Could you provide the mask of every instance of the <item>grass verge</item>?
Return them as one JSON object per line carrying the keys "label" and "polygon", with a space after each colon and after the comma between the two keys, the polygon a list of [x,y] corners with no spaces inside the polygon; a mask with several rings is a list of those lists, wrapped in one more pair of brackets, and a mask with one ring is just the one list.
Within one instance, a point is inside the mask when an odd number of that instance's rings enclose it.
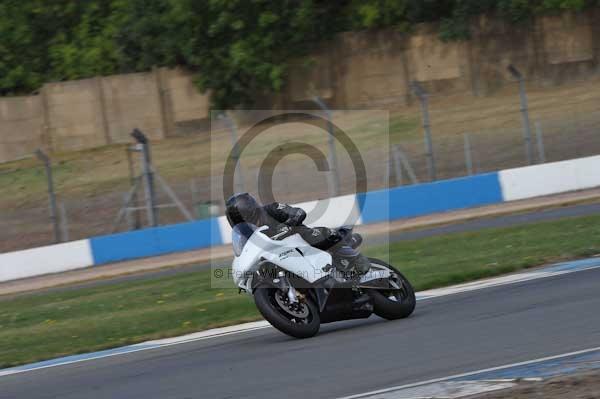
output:
{"label": "grass verge", "polygon": [[[46,294],[35,294],[2,301],[0,313],[0,367],[7,367],[59,356],[105,349],[162,337],[179,335],[209,328],[259,319],[259,315],[251,299],[245,295],[238,295],[235,289],[211,289],[209,271],[146,281],[132,282]],[[396,243],[389,248],[389,259],[403,271],[419,290],[448,285],[510,272],[551,262],[595,255],[600,252],[600,216],[590,216],[508,228],[483,230],[475,233],[464,233]],[[371,248],[365,252],[371,256],[388,258],[387,248]]]}

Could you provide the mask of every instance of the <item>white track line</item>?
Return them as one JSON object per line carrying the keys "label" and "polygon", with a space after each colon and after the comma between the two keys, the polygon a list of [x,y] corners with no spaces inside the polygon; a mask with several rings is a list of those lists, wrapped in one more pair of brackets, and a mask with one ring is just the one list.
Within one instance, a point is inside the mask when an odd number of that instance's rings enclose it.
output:
{"label": "white track line", "polygon": [[[250,332],[271,327],[269,323],[264,320],[255,322],[208,330],[177,337],[144,342],[120,348],[115,349],[109,353],[95,352],[83,355],[77,355],[75,360],[72,356],[0,370],[0,377],[8,375],[43,369],[126,354],[143,351],[150,350],[208,339]],[[422,301],[456,294],[528,281],[600,268],[600,258],[597,265],[587,266],[580,269],[563,270],[554,272],[541,270],[521,273],[482,280],[450,287],[430,290],[417,293],[417,300]]]}
{"label": "white track line", "polygon": [[597,266],[590,267],[583,269],[558,271],[554,272],[546,272],[542,271],[536,272],[528,272],[488,279],[442,288],[419,292],[418,295],[422,296],[421,300],[429,299],[467,292],[513,284],[563,275],[572,273],[600,268],[600,264]]}
{"label": "white track line", "polygon": [[[53,367],[60,366],[122,355],[154,349],[162,348],[179,344],[198,341],[253,331],[271,327],[267,321],[258,321],[238,325],[208,330],[183,336],[144,342],[128,346],[105,351],[112,353],[93,352],[88,354],[78,355],[74,355],[74,357],[82,357],[74,360],[68,360],[69,357],[56,359],[42,362],[47,364],[35,366],[37,363],[0,370],[0,377],[4,376]],[[27,366],[34,366],[30,368]]]}
{"label": "white track line", "polygon": [[599,351],[600,351],[600,347],[593,348],[567,353],[528,361],[516,363],[469,372],[415,383],[392,387],[344,397],[337,399],[353,399],[366,398],[370,396],[387,393],[408,388],[410,388],[457,379],[483,373],[501,370],[521,366],[552,360]]}

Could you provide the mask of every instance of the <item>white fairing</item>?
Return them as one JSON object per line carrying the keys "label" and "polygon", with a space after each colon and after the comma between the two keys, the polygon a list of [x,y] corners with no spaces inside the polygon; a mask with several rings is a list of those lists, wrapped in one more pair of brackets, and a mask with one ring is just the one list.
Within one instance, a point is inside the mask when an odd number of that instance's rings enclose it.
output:
{"label": "white fairing", "polygon": [[361,277],[360,282],[362,284],[368,283],[370,281],[380,279],[388,279],[391,275],[390,270],[382,266],[371,263],[371,267],[369,271]]}
{"label": "white fairing", "polygon": [[233,276],[235,284],[241,288],[248,289],[249,279],[253,273],[258,267],[262,258],[312,283],[329,274],[322,269],[333,262],[330,253],[312,247],[297,234],[291,236],[279,241],[271,239],[259,231],[255,231],[245,245],[240,255],[234,259],[232,267]]}

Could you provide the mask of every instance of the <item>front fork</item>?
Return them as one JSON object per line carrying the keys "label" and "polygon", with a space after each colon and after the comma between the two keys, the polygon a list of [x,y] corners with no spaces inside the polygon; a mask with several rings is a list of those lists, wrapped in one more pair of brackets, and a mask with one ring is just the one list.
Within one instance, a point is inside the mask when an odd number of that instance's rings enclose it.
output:
{"label": "front fork", "polygon": [[277,277],[273,280],[273,284],[278,288],[284,292],[287,292],[288,300],[289,298],[290,303],[298,303],[298,293],[289,280],[283,271],[279,271]]}

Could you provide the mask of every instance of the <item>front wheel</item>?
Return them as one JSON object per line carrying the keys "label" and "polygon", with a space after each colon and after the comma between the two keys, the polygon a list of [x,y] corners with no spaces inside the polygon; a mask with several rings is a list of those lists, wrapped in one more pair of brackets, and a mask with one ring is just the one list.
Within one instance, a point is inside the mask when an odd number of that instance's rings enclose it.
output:
{"label": "front wheel", "polygon": [[320,319],[318,309],[310,298],[305,297],[302,302],[294,303],[290,303],[286,293],[279,289],[268,287],[258,287],[254,293],[255,304],[264,318],[274,327],[280,331],[295,338],[308,338],[317,334],[320,326]]}
{"label": "front wheel", "polygon": [[374,313],[379,316],[386,319],[391,320],[406,318],[412,314],[416,305],[416,300],[414,290],[408,279],[394,267],[379,260],[370,258],[371,264],[376,268],[387,268],[394,274],[390,281],[390,285],[394,288],[388,289],[371,289],[367,291],[371,297],[374,307]]}

